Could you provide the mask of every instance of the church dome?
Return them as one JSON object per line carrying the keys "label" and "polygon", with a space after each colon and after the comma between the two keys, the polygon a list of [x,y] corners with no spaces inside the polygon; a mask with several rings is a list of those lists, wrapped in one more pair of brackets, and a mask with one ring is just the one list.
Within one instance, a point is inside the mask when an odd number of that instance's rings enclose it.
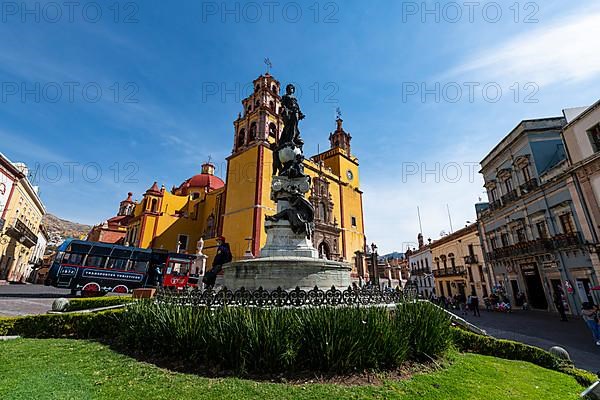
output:
{"label": "church dome", "polygon": [[180,186],[177,191],[181,193],[181,195],[185,195],[189,194],[190,189],[195,189],[199,188],[208,189],[208,191],[219,189],[225,186],[225,183],[218,177],[214,175],[214,165],[209,163],[202,164],[202,173],[195,175],[183,182]]}

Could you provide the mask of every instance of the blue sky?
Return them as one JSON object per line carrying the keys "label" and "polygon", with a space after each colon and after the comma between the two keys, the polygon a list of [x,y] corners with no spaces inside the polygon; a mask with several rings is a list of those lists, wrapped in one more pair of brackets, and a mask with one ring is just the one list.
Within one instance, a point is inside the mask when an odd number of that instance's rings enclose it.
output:
{"label": "blue sky", "polygon": [[294,81],[300,89],[300,104],[307,117],[301,126],[308,154],[327,147],[336,107],[341,107],[345,128],[353,134],[352,149],[360,161],[367,236],[384,251],[405,250],[407,242],[414,242],[419,229],[416,208],[420,207],[425,237],[438,238],[441,231],[450,231],[446,208],[450,208],[454,230],[475,218],[473,204],[485,196],[476,163],[522,119],[560,115],[563,108],[593,104],[600,96],[600,54],[596,49],[600,30],[600,8],[592,1],[496,2],[482,2],[470,10],[461,2],[427,2],[427,14],[422,2],[363,1],[279,2],[270,10],[267,2],[219,2],[170,2],[145,0],[130,2],[83,2],[71,11],[62,3],[15,3],[2,9],[0,53],[0,151],[13,160],[29,164],[49,212],[71,220],[93,224],[115,215],[119,201],[131,190],[137,199],[156,180],[169,188],[197,172],[210,155],[220,167],[231,150],[233,138],[232,123],[240,109],[245,86],[266,69],[262,59],[269,57],[273,64],[272,73],[283,83]]}

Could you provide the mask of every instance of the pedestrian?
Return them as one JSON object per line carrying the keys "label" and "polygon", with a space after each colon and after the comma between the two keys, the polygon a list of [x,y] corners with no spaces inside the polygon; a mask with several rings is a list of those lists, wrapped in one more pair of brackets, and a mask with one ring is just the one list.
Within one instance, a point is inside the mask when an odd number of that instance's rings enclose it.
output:
{"label": "pedestrian", "polygon": [[471,296],[471,309],[473,312],[474,313],[473,316],[481,316],[480,314],[479,303],[479,299],[476,293],[474,291]]}
{"label": "pedestrian", "polygon": [[220,273],[224,264],[228,263],[232,260],[232,256],[229,244],[226,241],[225,237],[219,236],[217,239],[218,249],[217,247],[217,252],[213,261],[213,266],[211,270],[206,273],[202,281],[205,285],[205,288],[209,289],[214,287],[218,273]]}
{"label": "pedestrian", "polygon": [[568,321],[562,296],[562,291],[561,289],[558,285],[555,289],[554,294],[554,302],[558,312],[559,312],[561,319],[561,321],[567,322]]}
{"label": "pedestrian", "polygon": [[593,305],[589,302],[582,303],[582,316],[592,333],[597,346],[600,346],[600,324],[599,320],[600,316],[600,310],[597,306]]}

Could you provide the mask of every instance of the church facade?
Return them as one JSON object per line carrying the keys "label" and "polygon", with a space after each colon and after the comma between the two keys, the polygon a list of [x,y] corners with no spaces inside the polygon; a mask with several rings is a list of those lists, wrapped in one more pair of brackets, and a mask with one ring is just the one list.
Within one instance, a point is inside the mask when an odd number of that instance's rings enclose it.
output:
{"label": "church facade", "polygon": [[[119,207],[119,221],[126,221],[126,232],[122,240],[123,244],[148,248],[158,248],[184,253],[196,253],[196,242],[202,237],[205,241],[204,253],[209,256],[209,266],[216,250],[216,237],[225,236],[231,247],[234,259],[257,256],[266,241],[264,226],[265,216],[276,214],[276,206],[269,196],[273,170],[273,157],[272,146],[277,143],[282,131],[280,83],[267,72],[253,81],[255,91],[242,101],[243,110],[233,123],[234,129],[232,154],[228,157],[225,183],[214,174],[214,165],[205,162],[201,172],[169,190],[155,182],[144,194],[141,201],[133,203],[130,196]],[[331,148],[304,161],[305,173],[311,177],[312,187],[307,197],[315,209],[315,227],[312,240],[321,257],[349,262],[353,267],[353,276],[367,278],[364,263],[365,241],[362,196],[360,188],[358,159],[350,152],[351,135],[344,130],[342,118],[337,117],[336,128],[329,136]]]}

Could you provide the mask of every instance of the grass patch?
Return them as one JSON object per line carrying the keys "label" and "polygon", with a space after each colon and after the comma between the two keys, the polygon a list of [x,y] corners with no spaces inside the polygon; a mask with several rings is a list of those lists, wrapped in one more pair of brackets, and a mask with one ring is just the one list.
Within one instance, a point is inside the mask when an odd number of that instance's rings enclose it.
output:
{"label": "grass patch", "polygon": [[112,400],[163,399],[272,399],[379,399],[478,400],[482,399],[559,400],[577,400],[582,389],[572,377],[535,366],[526,362],[505,360],[472,354],[452,354],[452,365],[440,371],[416,376],[406,381],[385,381],[381,386],[360,386],[352,387],[328,384],[290,385],[258,382],[233,378],[210,379],[188,374],[174,373],[121,355],[98,343],[76,340],[54,339],[44,340],[20,339],[0,343],[0,398],[8,400],[108,399]]}

